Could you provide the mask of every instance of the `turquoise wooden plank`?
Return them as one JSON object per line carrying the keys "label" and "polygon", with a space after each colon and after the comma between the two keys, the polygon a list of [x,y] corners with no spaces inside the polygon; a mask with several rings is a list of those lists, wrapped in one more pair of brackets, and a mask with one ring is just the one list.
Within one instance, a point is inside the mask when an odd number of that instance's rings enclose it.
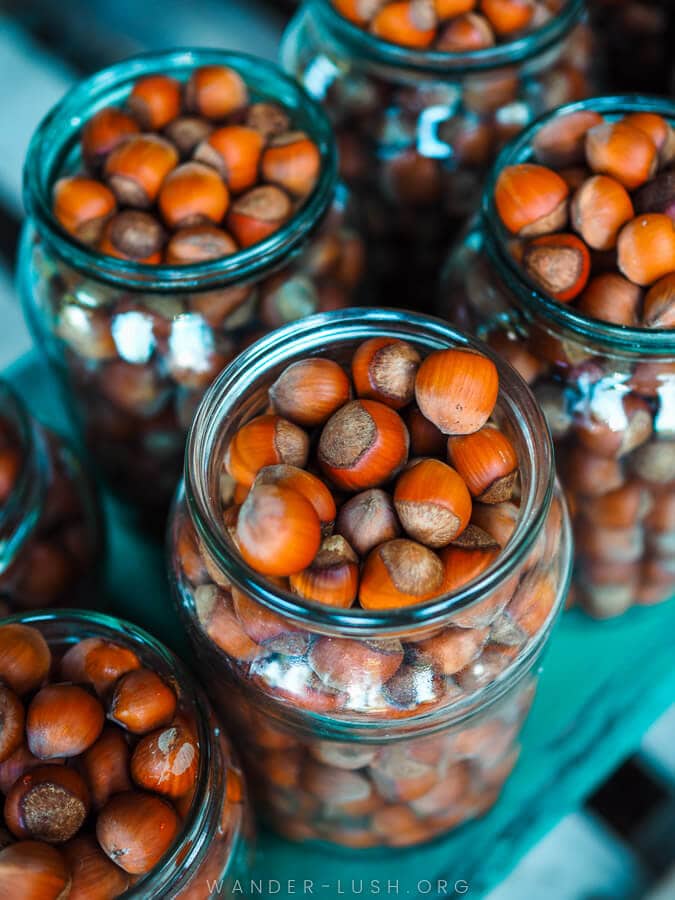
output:
{"label": "turquoise wooden plank", "polygon": [[[290,882],[295,882],[295,894],[325,898],[377,896],[371,882],[376,882],[380,896],[481,896],[505,877],[525,852],[564,815],[578,806],[638,744],[650,724],[675,701],[675,601],[650,609],[637,609],[614,621],[596,624],[577,611],[564,615],[546,656],[535,705],[524,733],[522,757],[498,805],[482,820],[468,824],[449,837],[409,851],[365,852],[359,854],[293,845],[268,834],[262,834],[252,884],[241,896],[252,896],[260,883],[263,896],[291,897]],[[118,510],[108,501],[112,529],[106,588],[117,613],[145,626],[180,651],[186,651],[180,628],[172,610],[163,569],[163,548],[151,539],[140,538],[122,525]],[[10,377],[44,420],[64,427],[57,394],[45,370],[29,356],[12,368]]]}

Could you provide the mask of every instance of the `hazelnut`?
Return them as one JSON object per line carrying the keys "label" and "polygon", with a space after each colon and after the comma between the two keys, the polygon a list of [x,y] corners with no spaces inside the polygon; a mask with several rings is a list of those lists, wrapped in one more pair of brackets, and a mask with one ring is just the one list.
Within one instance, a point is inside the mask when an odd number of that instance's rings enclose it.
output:
{"label": "hazelnut", "polygon": [[110,900],[124,893],[130,885],[130,880],[123,870],[108,859],[100,849],[94,837],[82,834],[67,842],[61,849],[70,869],[72,880],[68,900]]}
{"label": "hazelnut", "polygon": [[413,399],[416,373],[421,362],[420,356],[413,346],[402,340],[386,338],[373,338],[360,345],[352,358],[352,374],[357,396],[378,401],[395,409],[399,409],[409,404]]}
{"label": "hazelnut", "polygon": [[136,792],[125,792],[112,797],[99,814],[96,824],[96,835],[103,852],[122,869],[132,875],[145,874],[156,866],[169,848],[178,834],[180,826],[177,814],[168,802],[151,794]]}
{"label": "hazelnut", "polygon": [[92,804],[95,809],[101,809],[113,794],[132,789],[129,774],[129,750],[125,735],[119,728],[109,725],[104,728],[99,738],[84,754],[81,761],[82,770],[86,778],[90,791]]}
{"label": "hazelnut", "polygon": [[289,365],[280,375],[269,389],[269,397],[275,411],[280,415],[303,427],[312,427],[323,424],[329,417],[350,400],[352,394],[350,381],[342,368],[333,360],[318,358],[309,358]]}
{"label": "hazelnut", "polygon": [[5,821],[15,836],[21,839],[33,839],[54,843],[62,843],[72,838],[82,826],[89,810],[89,794],[85,782],[75,770],[59,765],[43,765],[35,768],[18,779],[6,796],[4,811]]}
{"label": "hazelnut", "polygon": [[99,696],[103,696],[113,685],[121,675],[140,667],[140,661],[135,652],[116,643],[99,638],[87,638],[73,645],[63,656],[60,663],[60,674],[64,681],[91,685]]}
{"label": "hazelnut", "polygon": [[341,506],[335,525],[336,532],[342,535],[360,556],[365,557],[373,548],[400,535],[400,527],[390,495],[385,491],[378,489],[371,489],[355,495]]}
{"label": "hazelnut", "polygon": [[67,758],[80,755],[94,743],[101,733],[104,722],[104,711],[98,700],[84,689],[76,685],[66,684],[51,684],[44,687],[37,693],[28,706],[26,717],[26,734],[28,746],[31,752],[40,759]]}
{"label": "hazelnut", "polygon": [[460,349],[449,349],[431,353],[422,363],[418,371],[415,387],[415,395],[418,407],[424,416],[429,419],[445,434],[468,434],[481,428],[492,414],[496,403],[499,385],[498,373],[493,362],[477,352]]}
{"label": "hazelnut", "polygon": [[23,741],[24,731],[25,713],[23,705],[15,693],[0,681],[0,763],[5,762],[21,745]]}
{"label": "hazelnut", "polygon": [[359,598],[362,607],[369,609],[393,608],[422,603],[440,594],[444,576],[442,563],[434,552],[421,544],[405,539],[394,539],[380,545],[369,554],[363,567],[360,585]]}
{"label": "hazelnut", "polygon": [[176,720],[171,725],[146,735],[136,746],[131,759],[131,772],[133,780],[140,788],[170,797],[180,797],[192,789],[196,782],[199,757],[199,752],[195,735],[182,721]]}
{"label": "hazelnut", "polygon": [[175,713],[177,700],[174,691],[154,672],[148,669],[140,668],[124,674],[116,683],[109,706],[108,713],[109,718],[134,734],[143,735],[169,722]]}
{"label": "hazelnut", "polygon": [[37,689],[47,678],[52,662],[50,650],[42,634],[35,628],[20,624],[7,624],[0,626],[0,677],[17,695],[22,696]]}
{"label": "hazelnut", "polygon": [[470,494],[462,477],[451,467],[436,459],[425,459],[413,463],[399,476],[394,489],[394,505],[399,519],[404,529],[410,537],[430,547],[438,548],[446,545],[465,530],[471,516],[472,504]]}
{"label": "hazelnut", "polygon": [[37,841],[23,841],[8,846],[0,851],[0,896],[5,900],[67,900],[70,891],[71,879],[68,866],[62,855],[53,846]]}

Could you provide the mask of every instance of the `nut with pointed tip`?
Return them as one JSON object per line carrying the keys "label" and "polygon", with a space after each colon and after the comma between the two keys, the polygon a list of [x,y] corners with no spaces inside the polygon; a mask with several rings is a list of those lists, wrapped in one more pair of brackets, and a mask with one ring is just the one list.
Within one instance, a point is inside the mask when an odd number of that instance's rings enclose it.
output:
{"label": "nut with pointed tip", "polygon": [[485,16],[470,12],[452,19],[440,32],[435,48],[440,51],[461,53],[485,49],[495,44],[495,34],[489,22]]}
{"label": "nut with pointed tip", "polygon": [[175,148],[170,142],[155,134],[143,134],[131,137],[115,147],[106,159],[104,170],[106,179],[114,194],[122,205],[146,209],[154,203],[164,179],[178,163],[178,154]]}
{"label": "nut with pointed tip", "polygon": [[26,738],[31,753],[43,760],[78,756],[91,746],[100,735],[104,722],[104,710],[99,701],[84,688],[69,684],[50,684],[42,688],[33,698],[28,706],[26,716]]}
{"label": "nut with pointed tip", "polygon": [[572,197],[570,209],[570,216],[572,227],[592,249],[601,251],[610,250],[615,247],[621,227],[634,216],[633,204],[626,188],[617,180],[605,175],[596,175],[585,180]]}
{"label": "nut with pointed tip", "polygon": [[164,132],[166,136],[176,147],[182,159],[191,157],[196,148],[212,134],[213,126],[207,120],[198,116],[187,115],[178,117],[168,124]]}
{"label": "nut with pointed tip", "polygon": [[629,190],[634,190],[646,182],[655,173],[658,162],[657,149],[650,137],[643,131],[624,121],[602,123],[595,126],[586,133],[585,146],[586,160],[593,173],[610,175]]}
{"label": "nut with pointed tip", "polygon": [[80,175],[62,177],[55,184],[53,190],[53,210],[56,218],[65,230],[85,244],[95,244],[100,238],[106,222],[115,213],[117,206],[115,196],[109,188],[97,180]]}
{"label": "nut with pointed tip", "polygon": [[155,130],[161,130],[179,115],[181,107],[181,83],[175,79],[162,74],[147,76],[139,79],[135,82],[127,101],[127,105],[146,131]]}
{"label": "nut with pointed tip", "polygon": [[117,146],[129,137],[139,133],[140,127],[136,120],[119,108],[110,106],[103,108],[93,115],[84,125],[81,135],[81,146],[83,159],[91,169],[96,169]]}
{"label": "nut with pointed tip", "polygon": [[451,437],[447,441],[448,459],[464,480],[472,496],[484,503],[499,503],[511,498],[518,468],[518,457],[512,443],[504,433],[496,426],[489,423],[479,430],[470,435]]}
{"label": "nut with pointed tip", "polygon": [[591,259],[589,250],[581,239],[572,234],[559,233],[551,235],[544,235],[528,241],[523,250],[522,263],[525,272],[545,291],[561,303],[566,303],[572,300],[582,292],[586,285],[591,271]]}
{"label": "nut with pointed tip", "polygon": [[428,0],[398,0],[383,6],[370,22],[370,31],[377,37],[385,41],[404,47],[421,50],[429,48],[435,39],[437,22],[433,3]]}
{"label": "nut with pointed tip", "polygon": [[209,119],[222,119],[234,112],[245,107],[248,101],[248,90],[242,77],[233,68],[217,65],[198,67],[192,73],[188,81],[185,92],[186,105],[192,111]]}
{"label": "nut with pointed tip", "polygon": [[161,252],[166,239],[165,231],[159,221],[152,214],[135,210],[125,210],[113,216],[107,223],[98,246],[100,252],[116,258],[135,261],[150,265],[155,265],[161,263]]}
{"label": "nut with pointed tip", "polygon": [[290,576],[290,587],[293,592],[306,600],[330,606],[348,608],[352,606],[357,596],[359,576],[358,558],[345,539],[340,534],[324,538],[316,556],[309,567],[298,573]]}
{"label": "nut with pointed tip", "polygon": [[260,164],[262,176],[265,181],[279,186],[296,198],[305,198],[311,193],[318,179],[321,168],[321,154],[318,147],[303,131],[291,131],[271,138],[262,155]]}
{"label": "nut with pointed tip", "polygon": [[443,547],[459,536],[468,524],[471,516],[472,502],[466,484],[457,471],[439,460],[433,459],[423,459],[410,465],[399,477],[396,483],[393,496],[395,508],[402,526],[411,538],[433,548]]}
{"label": "nut with pointed tip", "polygon": [[561,116],[556,116],[538,129],[533,141],[534,154],[537,162],[545,166],[557,169],[581,165],[585,160],[585,137],[590,128],[603,123],[602,115],[592,110],[580,110]]}
{"label": "nut with pointed tip", "polygon": [[557,231],[563,228],[567,220],[567,204],[569,192],[568,186],[558,173],[546,167],[528,163],[506,166],[499,175],[495,187],[494,199],[500,219],[510,232],[525,237],[533,237]]}
{"label": "nut with pointed tip", "polygon": [[22,696],[38,688],[45,680],[50,670],[52,659],[50,650],[42,634],[35,628],[21,624],[8,624],[0,626],[0,677],[17,695]]}
{"label": "nut with pointed tip", "polygon": [[127,874],[104,854],[93,836],[81,834],[69,841],[60,848],[69,866],[72,879],[68,900],[110,900],[123,894],[130,887],[130,880]]}
{"label": "nut with pointed tip", "polygon": [[163,181],[158,196],[158,205],[163,219],[168,227],[174,229],[207,224],[218,225],[222,220],[228,208],[230,200],[229,191],[219,174],[209,166],[197,161],[189,161],[181,164],[171,171]]}
{"label": "nut with pointed tip", "polygon": [[232,193],[239,194],[252,188],[257,183],[260,160],[264,147],[264,139],[260,132],[252,128],[239,125],[228,125],[213,131],[197,148],[194,155],[195,159],[212,167],[219,173]]}
{"label": "nut with pointed tip", "polygon": [[100,638],[87,638],[73,645],[64,655],[60,662],[60,674],[64,681],[91,685],[99,696],[103,696],[122,674],[141,667],[140,661],[135,652],[117,643]]}
{"label": "nut with pointed tip", "polygon": [[124,674],[116,684],[109,704],[108,713],[109,718],[134,734],[143,735],[169,722],[174,716],[177,702],[175,693],[156,673],[148,669],[141,668]]}
{"label": "nut with pointed tip", "polygon": [[67,900],[70,892],[71,878],[68,865],[60,852],[55,848],[43,842],[35,841],[22,841],[8,846],[0,851],[0,895],[5,900],[59,900]]}
{"label": "nut with pointed tip", "polygon": [[290,126],[290,120],[286,111],[279,104],[268,102],[259,102],[249,105],[245,122],[248,127],[258,131],[266,141],[273,137],[280,135],[288,131]]}
{"label": "nut with pointed tip", "polygon": [[406,341],[389,338],[373,338],[359,345],[352,359],[352,374],[357,396],[378,401],[395,409],[399,409],[410,404],[414,396],[415,377],[421,361],[419,353]]}
{"label": "nut with pointed tip", "polygon": [[249,487],[253,484],[259,471],[268,466],[283,464],[303,468],[306,464],[309,451],[309,439],[306,433],[296,425],[281,416],[266,414],[250,420],[239,429],[228,445],[225,458],[225,468],[237,483]]}
{"label": "nut with pointed tip", "polygon": [[482,428],[492,414],[497,400],[499,385],[499,377],[494,363],[483,355],[473,351],[461,349],[449,349],[431,353],[422,363],[418,371],[415,386],[415,395],[418,406],[423,415],[431,421],[445,434],[469,434]]}
{"label": "nut with pointed tip", "polygon": [[257,474],[254,484],[267,484],[278,485],[292,489],[303,495],[312,505],[321,523],[323,529],[327,530],[336,518],[336,506],[335,501],[329,489],[317,476],[305,470],[295,466],[280,464],[263,468]]}
{"label": "nut with pointed tip", "polygon": [[277,186],[265,184],[253,188],[240,196],[232,203],[227,218],[227,226],[243,249],[265,240],[281,228],[293,215],[293,205],[287,193]]}
{"label": "nut with pointed tip", "polygon": [[81,760],[82,771],[87,781],[90,790],[92,805],[96,810],[102,808],[111,796],[122,791],[130,790],[132,786],[129,774],[129,748],[125,734],[119,727],[107,725],[96,742],[86,751]]}
{"label": "nut with pointed tip", "polygon": [[214,585],[201,585],[195,592],[195,610],[200,625],[204,632],[223,652],[237,660],[251,660],[261,655],[261,648],[246,632],[233,611],[229,595]]}
{"label": "nut with pointed tip", "polygon": [[675,329],[675,272],[666,275],[653,284],[645,296],[642,313],[642,324],[650,328]]}
{"label": "nut with pointed tip", "polygon": [[132,875],[145,874],[155,867],[173,843],[179,831],[180,823],[177,814],[168,802],[155,795],[133,791],[114,795],[99,814],[96,824],[96,834],[100,845],[105,854],[122,869]]}
{"label": "nut with pointed tip", "polygon": [[[179,229],[172,235],[167,244],[165,252],[165,264],[178,266],[191,265],[222,258],[236,253],[239,249],[233,238],[225,231],[210,225],[198,225]],[[196,303],[204,303],[201,296]]]}
{"label": "nut with pointed tip", "polygon": [[639,286],[630,281],[617,272],[605,272],[592,277],[586,287],[577,300],[576,306],[579,311],[590,317],[613,324],[635,327],[638,323],[638,313],[642,297],[642,292]]}
{"label": "nut with pointed tip", "polygon": [[357,494],[345,502],[340,508],[335,526],[336,532],[342,535],[360,556],[364,557],[376,546],[399,536],[401,530],[390,495],[381,489],[370,489]]}
{"label": "nut with pointed tip", "polygon": [[421,544],[407,539],[395,539],[382,544],[370,553],[363,567],[358,598],[362,607],[368,609],[389,609],[423,603],[439,595],[442,589],[444,577],[443,566],[439,558],[433,551]]}
{"label": "nut with pointed tip", "polygon": [[199,759],[199,751],[196,736],[186,722],[177,719],[172,724],[143,737],[134,750],[131,760],[131,774],[134,781],[140,788],[174,798],[181,797],[193,788],[196,782]]}
{"label": "nut with pointed tip", "polygon": [[329,417],[350,400],[352,393],[349,378],[339,364],[330,359],[318,358],[308,358],[291,364],[282,372],[269,389],[269,397],[275,412],[304,427],[312,427],[323,424]]}

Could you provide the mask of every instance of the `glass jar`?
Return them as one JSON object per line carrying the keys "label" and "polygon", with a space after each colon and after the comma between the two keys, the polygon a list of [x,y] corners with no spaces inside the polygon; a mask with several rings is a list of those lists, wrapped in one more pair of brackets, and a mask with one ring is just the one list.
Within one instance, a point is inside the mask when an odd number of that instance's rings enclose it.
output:
{"label": "glass jar", "polygon": [[0,616],[21,610],[54,606],[80,606],[91,602],[103,551],[103,524],[94,483],[73,448],[56,433],[40,424],[31,416],[23,402],[7,383],[0,380]]}
{"label": "glass jar", "polygon": [[[655,112],[675,124],[675,104],[665,99],[629,96],[600,98],[564,107],[538,121],[503,151],[486,186],[481,213],[449,255],[443,281],[441,310],[448,319],[483,339],[510,361],[530,384],[547,417],[555,442],[558,467],[572,512],[576,538],[575,595],[591,615],[602,618],[620,614],[634,604],[648,605],[668,599],[675,593],[675,331],[618,326],[590,318],[542,293],[525,275],[512,256],[492,200],[496,177],[505,166],[532,160],[532,143],[539,129],[553,119],[578,110],[593,109],[609,121],[631,112]],[[636,446],[623,404],[633,396],[650,410],[652,422]],[[591,428],[613,437],[607,456],[598,447],[591,451],[581,434]]]}
{"label": "glass jar", "polygon": [[2,625],[19,623],[38,629],[45,638],[54,658],[58,660],[73,646],[86,639],[100,638],[130,650],[138,657],[142,666],[155,672],[177,693],[177,716],[195,725],[200,753],[196,787],[191,800],[176,799],[176,808],[182,821],[182,829],[173,844],[158,864],[145,875],[135,877],[133,885],[120,896],[127,900],[142,900],[149,897],[176,898],[182,900],[206,900],[213,896],[231,897],[236,895],[235,882],[243,877],[250,861],[252,842],[252,820],[244,781],[231,745],[201,688],[174,654],[145,631],[125,621],[96,613],[69,611],[43,611],[13,616],[3,620]]}
{"label": "glass jar", "polygon": [[330,0],[306,0],[289,27],[281,44],[281,62],[326,109],[336,129],[342,175],[358,196],[365,215],[369,249],[369,270],[378,281],[380,303],[431,312],[438,274],[449,235],[477,208],[484,178],[500,146],[543,111],[593,94],[590,75],[591,51],[590,31],[583,20],[584,0],[564,0],[562,10],[528,35],[487,49],[463,53],[411,50],[379,39],[347,21],[334,9]]}
{"label": "glass jar", "polygon": [[[29,218],[20,246],[19,281],[28,323],[52,364],[65,391],[66,400],[92,454],[114,492],[141,509],[164,514],[180,474],[186,432],[203,391],[225,365],[258,334],[315,311],[352,305],[363,262],[361,240],[352,228],[349,195],[336,179],[335,148],[330,126],[318,104],[273,65],[251,57],[212,50],[178,50],[137,57],[111,67],[80,83],[58,103],[39,126],[30,146],[25,169],[25,202]],[[77,242],[57,224],[51,210],[54,179],[81,166],[78,140],[83,123],[104,106],[123,104],[137,78],[163,72],[185,81],[197,66],[224,65],[239,71],[254,99],[274,100],[289,110],[296,128],[304,130],[318,146],[322,160],[321,175],[311,195],[285,226],[260,243],[225,258],[188,266],[150,266],[102,255]]]}
{"label": "glass jar", "polygon": [[554,480],[551,442],[541,413],[522,380],[497,357],[501,388],[494,417],[516,447],[521,471],[520,507],[507,503],[492,507],[488,514],[513,536],[485,573],[462,590],[418,606],[382,611],[334,608],[307,602],[274,586],[246,566],[228,542],[217,496],[223,450],[237,429],[267,405],[267,389],[289,363],[314,355],[348,363],[360,342],[376,336],[404,338],[422,354],[454,345],[490,351],[434,319],[396,311],[356,310],[318,316],[263,338],[226,370],[204,400],[191,431],[184,484],[179,490],[170,527],[170,571],[176,600],[214,705],[233,721],[262,815],[272,826],[291,839],[324,841],[351,847],[400,846],[422,842],[485,812],[494,803],[518,756],[518,736],[532,700],[542,654],[568,586],[571,546],[566,508]]}

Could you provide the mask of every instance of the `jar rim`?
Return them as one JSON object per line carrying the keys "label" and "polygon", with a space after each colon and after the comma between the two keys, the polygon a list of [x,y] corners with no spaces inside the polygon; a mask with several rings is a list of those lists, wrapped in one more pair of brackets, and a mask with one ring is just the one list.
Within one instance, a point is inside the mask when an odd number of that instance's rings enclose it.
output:
{"label": "jar rim", "polygon": [[[486,345],[456,330],[438,318],[390,309],[354,308],[315,315],[275,331],[250,346],[225,369],[205,394],[194,418],[186,446],[184,484],[187,506],[198,534],[212,558],[240,588],[277,613],[332,634],[382,638],[404,630],[433,626],[492,592],[514,571],[538,538],[550,508],[554,487],[553,444],[546,421],[531,391],[517,372]],[[209,482],[210,469],[222,423],[229,417],[246,388],[252,387],[274,365],[282,364],[293,353],[314,351],[337,340],[365,340],[381,333],[414,341],[415,334],[422,335],[429,350],[464,346],[492,359],[499,373],[500,393],[513,421],[517,421],[527,449],[532,475],[514,535],[487,571],[461,589],[428,602],[393,610],[341,609],[302,600],[290,593],[273,587],[265,578],[248,566],[229,543]]]}
{"label": "jar rim", "polygon": [[[177,683],[196,709],[197,731],[200,748],[200,757],[195,796],[181,831],[183,837],[194,829],[202,840],[195,840],[193,849],[186,860],[182,860],[184,842],[177,840],[156,866],[123,894],[124,900],[144,900],[149,889],[166,891],[161,896],[171,896],[171,880],[179,870],[178,861],[191,865],[200,859],[206,846],[204,840],[208,835],[207,821],[216,794],[210,788],[213,766],[213,746],[208,724],[210,705],[203,689],[173,651],[140,626],[121,618],[91,610],[60,608],[16,613],[2,619],[2,625],[21,624],[32,626],[58,621],[70,625],[107,632],[112,640],[116,633],[131,641],[141,644],[162,660],[176,676]],[[237,845],[233,842],[233,854]]]}
{"label": "jar rim", "polygon": [[675,329],[651,329],[619,325],[592,318],[582,314],[568,304],[561,303],[542,291],[520,266],[508,250],[507,242],[509,237],[498,216],[494,196],[497,179],[505,166],[532,161],[533,140],[539,130],[551,121],[575,112],[592,110],[608,116],[637,112],[655,113],[669,119],[675,127],[675,102],[664,97],[638,94],[625,94],[596,97],[567,104],[539,117],[505,146],[497,158],[490,172],[483,191],[480,216],[484,229],[486,248],[491,261],[508,288],[518,298],[527,314],[570,332],[576,337],[612,351],[620,351],[629,356],[650,354],[671,356],[675,354]]}
{"label": "jar rim", "polygon": [[512,41],[479,50],[464,52],[453,52],[433,50],[415,50],[385,41],[371,34],[340,15],[329,0],[310,0],[309,10],[316,9],[332,33],[370,62],[400,68],[413,69],[424,74],[449,75],[462,75],[487,71],[526,60],[545,51],[562,39],[581,18],[585,7],[585,0],[565,0],[566,6],[541,27]]}
{"label": "jar rim", "polygon": [[[149,291],[204,290],[251,278],[274,267],[300,246],[319,223],[328,209],[337,185],[337,152],[331,125],[322,107],[275,63],[245,53],[198,47],[173,49],[139,54],[114,64],[75,84],[42,119],[30,142],[24,166],[24,201],[27,212],[60,256],[77,269],[92,273],[106,282]],[[261,242],[228,256],[187,266],[150,265],[108,256],[89,248],[63,229],[52,214],[51,191],[64,160],[66,148],[79,136],[80,130],[92,113],[107,105],[106,99],[138,78],[148,74],[187,71],[203,65],[225,65],[237,70],[251,90],[270,102],[276,102],[295,111],[302,110],[304,129],[316,143],[321,156],[320,176],[311,194],[283,227]]]}

